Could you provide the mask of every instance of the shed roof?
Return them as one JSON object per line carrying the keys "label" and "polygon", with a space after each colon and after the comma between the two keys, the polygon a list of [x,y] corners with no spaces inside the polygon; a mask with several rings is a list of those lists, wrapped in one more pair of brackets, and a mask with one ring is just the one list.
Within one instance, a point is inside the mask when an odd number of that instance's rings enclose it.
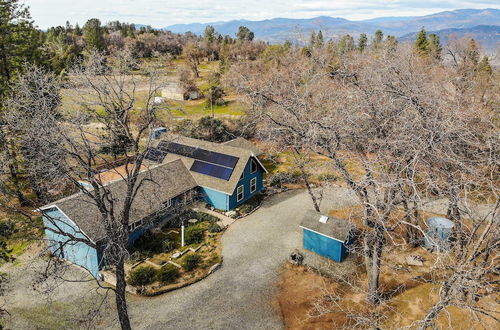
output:
{"label": "shed roof", "polygon": [[[132,205],[129,223],[133,223],[142,219],[162,209],[164,202],[181,194],[197,186],[197,184],[190,172],[184,165],[181,160],[178,159],[171,162],[153,166],[140,173],[138,177],[138,183],[143,182],[134,200]],[[42,211],[56,207],[64,213],[72,221],[91,239],[95,242],[106,237],[106,233],[102,221],[100,213],[93,199],[83,192],[80,192],[50,204],[41,208]],[[114,202],[115,214],[120,214],[126,194],[126,183],[122,178],[105,185],[108,189]]]}
{"label": "shed roof", "polygon": [[[255,156],[252,151],[244,148],[235,147],[225,144],[215,143],[207,141],[195,139],[173,134],[168,134],[165,138],[157,140],[152,143],[152,147],[157,147],[160,142],[166,140],[180,144],[216,152],[236,157],[239,159],[231,175],[229,180],[221,179],[192,171],[191,174],[199,186],[210,188],[230,195],[233,193],[238,183],[247,163],[250,158],[254,157],[265,172],[265,169]],[[164,163],[179,159],[183,162],[188,169],[190,169],[196,159],[171,153],[168,153],[163,160]],[[151,161],[148,161],[151,165],[155,163]]]}
{"label": "shed roof", "polygon": [[333,217],[328,217],[327,223],[320,222],[320,218],[325,217],[320,213],[312,210],[308,210],[305,215],[301,223],[300,227],[320,234],[328,237],[342,242],[346,242],[349,238],[350,233],[354,227],[354,225],[348,221],[340,219]]}

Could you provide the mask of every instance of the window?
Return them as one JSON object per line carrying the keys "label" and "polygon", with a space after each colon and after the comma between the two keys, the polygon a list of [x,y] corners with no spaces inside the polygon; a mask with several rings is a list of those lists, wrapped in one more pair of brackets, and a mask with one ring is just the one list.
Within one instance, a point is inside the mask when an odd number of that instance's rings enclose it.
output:
{"label": "window", "polygon": [[257,182],[257,178],[252,178],[250,182],[250,192],[252,193],[256,191]]}
{"label": "window", "polygon": [[238,186],[237,191],[237,200],[238,202],[242,200],[244,197],[244,186],[242,185],[240,186]]}
{"label": "window", "polygon": [[251,173],[255,173],[257,170],[257,164],[254,159],[251,159]]}
{"label": "window", "polygon": [[172,203],[172,199],[170,199],[165,202],[164,203],[165,208],[169,208],[172,207],[173,201]]}
{"label": "window", "polygon": [[142,221],[139,221],[131,224],[129,224],[128,228],[130,232],[134,231],[137,228],[142,224]]}

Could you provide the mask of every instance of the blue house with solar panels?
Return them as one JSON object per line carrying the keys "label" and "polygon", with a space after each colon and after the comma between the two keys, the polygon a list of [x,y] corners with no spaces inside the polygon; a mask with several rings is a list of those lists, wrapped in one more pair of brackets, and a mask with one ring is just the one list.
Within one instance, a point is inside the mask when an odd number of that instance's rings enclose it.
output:
{"label": "blue house with solar panels", "polygon": [[153,143],[146,155],[147,164],[167,163],[179,159],[185,164],[198,184],[200,193],[207,203],[218,209],[226,211],[234,209],[263,189],[263,174],[267,171],[257,157],[262,153],[250,142],[242,138],[238,138],[221,144],[168,134],[168,139],[159,139]]}
{"label": "blue house with solar panels", "polygon": [[[168,135],[168,139],[161,139],[165,134],[160,134],[145,154],[145,158],[138,180],[142,183],[133,202],[129,222],[129,243],[131,244],[147,229],[157,227],[178,209],[189,205],[201,197],[215,208],[227,211],[235,208],[263,189],[263,175],[266,170],[257,157],[261,153],[253,144],[244,139],[240,138],[221,144],[177,136]],[[88,194],[93,188],[87,183],[81,182],[82,191],[40,208],[45,228],[45,235],[48,247],[54,256],[67,260],[85,269],[96,278],[101,278],[101,269],[106,266],[107,244],[106,232],[100,212],[94,201]],[[99,179],[106,188],[117,215],[126,197],[126,185],[123,179],[125,168],[116,168],[99,174]]]}

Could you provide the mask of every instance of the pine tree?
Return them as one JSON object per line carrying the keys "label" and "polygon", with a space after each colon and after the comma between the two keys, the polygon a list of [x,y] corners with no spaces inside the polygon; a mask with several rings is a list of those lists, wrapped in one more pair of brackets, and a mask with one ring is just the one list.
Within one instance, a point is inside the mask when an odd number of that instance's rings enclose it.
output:
{"label": "pine tree", "polygon": [[429,43],[427,39],[427,35],[425,30],[422,26],[422,28],[418,34],[415,43],[415,47],[418,54],[423,55],[428,55],[429,53]]}
{"label": "pine tree", "polygon": [[374,49],[380,49],[382,45],[383,39],[384,36],[382,31],[381,30],[377,30],[374,35],[373,39],[372,40],[371,47]]}
{"label": "pine tree", "polygon": [[358,48],[360,52],[362,52],[366,49],[368,40],[367,37],[368,36],[364,33],[361,33],[359,37],[358,44]]}
{"label": "pine tree", "polygon": [[483,56],[482,60],[478,63],[477,70],[480,74],[484,75],[489,76],[492,74],[492,68],[489,62],[489,60],[488,56]]}
{"label": "pine tree", "polygon": [[92,18],[86,22],[83,28],[83,35],[85,42],[85,49],[90,52],[94,50],[103,51],[105,48],[105,44],[104,40],[103,31],[100,20],[96,18]]}
{"label": "pine tree", "polygon": [[321,30],[320,30],[317,35],[316,40],[316,46],[320,47],[323,46],[324,42],[323,34]]}
{"label": "pine tree", "polygon": [[442,47],[441,45],[439,36],[433,33],[429,34],[428,41],[428,49],[429,55],[433,58],[437,60],[441,60]]}

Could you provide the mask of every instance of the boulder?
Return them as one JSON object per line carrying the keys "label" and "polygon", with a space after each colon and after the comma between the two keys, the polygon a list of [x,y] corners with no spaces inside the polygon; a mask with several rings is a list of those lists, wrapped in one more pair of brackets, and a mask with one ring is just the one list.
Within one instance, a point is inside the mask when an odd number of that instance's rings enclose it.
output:
{"label": "boulder", "polygon": [[298,250],[294,250],[290,255],[289,258],[289,262],[295,265],[302,265],[304,258],[304,257]]}
{"label": "boulder", "polygon": [[424,258],[418,255],[411,255],[406,257],[406,263],[411,266],[423,266]]}

